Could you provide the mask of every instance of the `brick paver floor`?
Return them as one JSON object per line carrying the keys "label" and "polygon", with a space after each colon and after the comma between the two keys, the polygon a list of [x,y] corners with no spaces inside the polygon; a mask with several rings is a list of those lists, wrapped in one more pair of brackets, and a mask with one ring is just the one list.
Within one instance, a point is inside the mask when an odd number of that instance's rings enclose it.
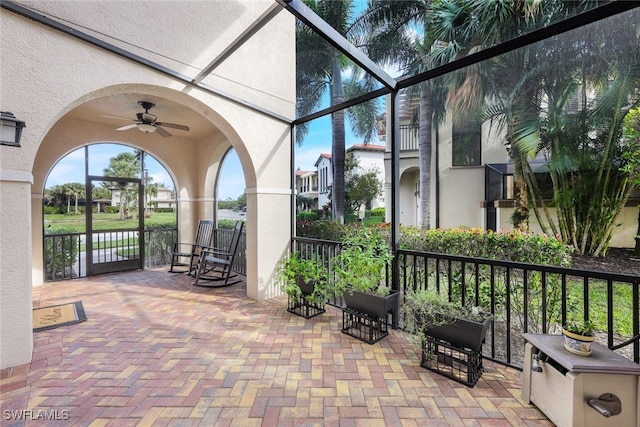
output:
{"label": "brick paver floor", "polygon": [[3,370],[0,378],[2,425],[157,426],[461,426],[553,426],[540,411],[520,400],[520,372],[485,361],[485,372],[473,389],[420,367],[418,353],[405,333],[395,330],[373,346],[341,333],[341,310],[329,306],[326,313],[308,320],[287,312],[284,296],[258,302],[247,298],[244,284],[215,289],[193,287],[193,279],[183,274],[168,274],[166,267],[52,283],[33,289],[34,308],[81,300],[89,319],[85,322],[34,334],[33,363]]}

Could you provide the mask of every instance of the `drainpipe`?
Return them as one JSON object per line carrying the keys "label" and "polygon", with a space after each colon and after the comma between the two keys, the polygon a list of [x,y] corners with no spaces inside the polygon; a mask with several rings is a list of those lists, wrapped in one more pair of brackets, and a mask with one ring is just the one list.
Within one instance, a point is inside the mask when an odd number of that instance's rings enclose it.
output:
{"label": "drainpipe", "polygon": [[[399,197],[400,193],[399,188],[399,144],[400,138],[399,121],[399,105],[398,90],[393,90],[390,94],[390,114],[391,118],[390,125],[391,159],[391,174],[392,178],[391,193],[391,242],[393,254],[392,271],[392,289],[399,290],[399,263],[398,256],[400,232]],[[392,318],[392,328],[397,329],[398,327],[397,315]]]}
{"label": "drainpipe", "polygon": [[436,121],[435,128],[435,199],[436,197],[435,204],[435,229],[439,228],[440,224],[440,189],[439,182],[440,184],[439,167],[439,131],[438,124]]}
{"label": "drainpipe", "polygon": [[294,251],[292,238],[296,235],[296,199],[295,188],[296,184],[295,175],[295,143],[296,125],[291,123],[290,142],[290,187],[291,191],[290,204],[291,215],[290,236],[290,250]]}

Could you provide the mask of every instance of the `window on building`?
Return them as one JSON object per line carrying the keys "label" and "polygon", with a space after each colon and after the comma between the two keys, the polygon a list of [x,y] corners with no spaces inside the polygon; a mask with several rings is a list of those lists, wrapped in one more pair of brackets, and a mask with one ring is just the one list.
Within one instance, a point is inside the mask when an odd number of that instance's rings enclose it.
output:
{"label": "window on building", "polygon": [[457,117],[453,120],[452,129],[452,166],[477,166],[481,165],[481,126],[478,121],[471,119],[467,116]]}

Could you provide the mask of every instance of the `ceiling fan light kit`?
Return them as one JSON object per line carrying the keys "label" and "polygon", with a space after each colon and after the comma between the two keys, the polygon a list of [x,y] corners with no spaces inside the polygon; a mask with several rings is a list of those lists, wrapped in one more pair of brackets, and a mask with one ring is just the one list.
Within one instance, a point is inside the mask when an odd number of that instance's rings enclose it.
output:
{"label": "ceiling fan light kit", "polygon": [[140,131],[145,132],[155,132],[156,128],[154,125],[146,123],[139,123],[141,124],[137,124],[137,127]]}
{"label": "ceiling fan light kit", "polygon": [[[131,119],[136,123],[117,128],[116,130],[121,131],[128,130],[136,127],[141,131],[147,133],[156,132],[163,137],[173,136],[164,127],[187,131],[191,130],[188,126],[177,124],[157,121],[157,117],[148,111],[155,106],[155,104],[147,101],[138,101],[138,104],[144,108],[145,112],[136,114],[137,119]],[[126,120],[130,120],[125,118],[108,116],[108,117]]]}

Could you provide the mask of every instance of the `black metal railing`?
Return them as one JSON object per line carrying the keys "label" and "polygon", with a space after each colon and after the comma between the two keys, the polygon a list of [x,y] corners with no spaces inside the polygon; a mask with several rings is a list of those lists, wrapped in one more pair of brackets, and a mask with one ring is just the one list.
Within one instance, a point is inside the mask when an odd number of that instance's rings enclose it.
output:
{"label": "black metal railing", "polygon": [[45,282],[86,276],[86,264],[82,261],[84,233],[67,233],[65,234],[55,234],[45,235],[43,243],[44,257],[44,280]]}
{"label": "black metal railing", "polygon": [[178,233],[176,228],[169,229],[149,229],[145,230],[145,245],[144,264],[145,268],[148,268],[170,264],[173,245],[177,240]]}
{"label": "black metal railing", "polygon": [[[64,234],[52,234],[44,236],[44,282],[86,277],[87,273],[85,240],[87,236],[83,233],[68,233]],[[113,235],[114,232],[95,232],[93,240],[96,256],[100,262],[107,262],[117,257],[129,257],[133,258],[138,256],[137,243],[138,232],[134,230],[117,230],[118,235]],[[170,264],[173,243],[177,241],[177,228],[162,228],[160,229],[145,229],[144,234],[145,240],[144,267],[148,268]],[[246,233],[242,232],[232,270],[246,276]],[[218,247],[228,247],[234,230],[227,229],[214,229],[214,241]]]}
{"label": "black metal railing", "polygon": [[[86,233],[66,233],[44,235],[44,282],[86,277],[87,273]],[[94,250],[92,255],[97,262],[108,262],[118,258],[135,258],[139,256],[138,245],[138,232],[134,230],[118,230],[114,236],[113,231],[93,232],[93,239]],[[144,230],[145,244],[145,268],[170,264],[172,244],[177,239],[177,228],[162,228],[160,229],[148,229]]]}
{"label": "black metal railing", "polygon": [[[399,250],[397,255],[398,269],[398,281],[390,286],[401,293],[401,306],[405,291],[433,288],[446,290],[451,300],[464,304],[480,305],[490,310],[495,318],[483,350],[483,357],[517,368],[522,368],[524,343],[522,333],[560,333],[560,325],[564,324],[570,311],[579,313],[582,318],[596,320],[607,327],[596,337],[600,343],[640,364],[640,345],[636,336],[640,333],[640,276],[599,272],[576,269],[422,252]],[[340,246],[338,242],[295,237],[292,243],[293,250],[299,251],[305,256],[317,256],[330,270],[331,258],[337,254]],[[342,300],[334,298],[328,304],[342,306]],[[594,297],[605,293],[605,302]],[[402,307],[400,307],[400,327],[402,327]],[[623,347],[617,347],[626,341],[631,341]],[[595,319],[596,314],[604,317]],[[387,274],[389,284],[391,275]]]}

